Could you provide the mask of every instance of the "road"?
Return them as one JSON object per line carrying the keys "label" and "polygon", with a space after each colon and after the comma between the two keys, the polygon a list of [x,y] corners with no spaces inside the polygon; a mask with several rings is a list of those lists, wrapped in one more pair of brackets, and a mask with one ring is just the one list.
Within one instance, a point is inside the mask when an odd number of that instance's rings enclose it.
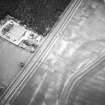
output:
{"label": "road", "polygon": [[94,73],[98,72],[99,69],[94,69],[99,67],[98,66],[102,64],[105,60],[105,55],[104,55],[100,57],[89,65],[87,65],[87,67],[82,70],[79,71],[74,74],[73,75],[73,76],[68,79],[68,82],[64,88],[61,95],[61,99],[60,103],[61,101],[60,105],[64,105],[66,102],[66,105],[68,104],[68,99],[69,101],[69,105],[70,103],[70,99],[72,98],[70,98],[72,91],[77,83],[80,81],[81,81],[81,79],[85,77],[89,74],[96,74]]}
{"label": "road", "polygon": [[70,20],[78,8],[82,1],[83,0],[76,0],[72,2],[72,6],[71,3],[68,7],[70,8],[67,8],[66,12],[63,14],[64,16],[57,27],[50,33],[51,34],[47,36],[42,45],[36,52],[34,56],[32,58],[29,63],[25,68],[24,66],[24,70],[18,74],[18,75],[14,81],[10,84],[8,88],[4,94],[1,99],[1,103],[2,105],[7,104],[8,104],[8,103],[13,97],[20,88],[22,89],[30,78],[34,75],[41,63],[45,58],[54,44],[54,42],[55,44],[58,38],[58,35],[61,35],[57,33],[61,32],[63,30],[68,22],[68,19],[70,22]]}

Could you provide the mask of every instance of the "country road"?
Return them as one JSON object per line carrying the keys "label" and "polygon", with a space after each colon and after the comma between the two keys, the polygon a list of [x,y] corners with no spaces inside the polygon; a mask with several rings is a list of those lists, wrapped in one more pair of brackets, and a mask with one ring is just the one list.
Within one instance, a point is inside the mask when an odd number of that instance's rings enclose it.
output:
{"label": "country road", "polygon": [[[89,73],[90,75],[94,74],[93,75],[97,73],[97,71],[98,73],[101,66],[103,68],[105,66],[103,66],[105,62],[105,57],[104,53],[103,56],[99,58],[94,62],[90,65],[86,65],[88,66],[86,67],[82,70],[79,71],[74,74],[73,75],[72,77],[68,79],[68,82],[64,88],[63,92],[62,90],[62,96],[64,97],[61,97],[61,105],[64,105],[66,102],[67,105],[70,104],[71,105],[72,104],[71,100],[75,100],[72,98],[72,91],[74,91],[74,88],[77,86],[74,86],[79,84],[79,82],[83,81],[81,80],[87,77],[88,77]],[[68,101],[69,99],[69,103]]]}
{"label": "country road", "polygon": [[[96,96],[94,92],[94,95],[91,94],[91,90],[89,90],[86,86],[87,86],[92,89],[94,87],[89,87],[90,85],[88,84],[90,84],[94,85],[93,80],[94,79],[88,80],[83,79],[85,80],[83,81],[92,81],[91,83],[82,83],[82,78],[88,78],[87,74],[92,75],[99,71],[101,69],[99,65],[104,65],[105,57],[105,21],[105,9],[103,0],[99,1],[100,0],[73,0],[68,6],[60,18],[59,22],[55,25],[53,29],[45,39],[41,45],[34,54],[34,55],[23,69],[11,83],[8,87],[4,93],[1,98],[1,104],[4,105],[99,105],[101,104],[96,103],[94,98],[90,96]],[[87,101],[89,96],[89,101],[83,102],[86,97]],[[104,91],[104,85],[102,85],[103,87],[99,86],[103,89],[102,93]],[[89,95],[86,91],[86,89],[90,91]],[[102,102],[104,103],[104,98],[101,97]],[[104,80],[105,79],[100,77],[100,79]],[[85,91],[88,94],[85,96]],[[97,95],[96,99],[99,99],[98,98],[98,93]],[[96,84],[95,86],[100,90]],[[100,94],[99,94],[100,96],[104,96]],[[82,89],[83,91],[84,93],[82,93]],[[104,75],[103,71],[102,74]],[[99,77],[96,78],[99,79]]]}

